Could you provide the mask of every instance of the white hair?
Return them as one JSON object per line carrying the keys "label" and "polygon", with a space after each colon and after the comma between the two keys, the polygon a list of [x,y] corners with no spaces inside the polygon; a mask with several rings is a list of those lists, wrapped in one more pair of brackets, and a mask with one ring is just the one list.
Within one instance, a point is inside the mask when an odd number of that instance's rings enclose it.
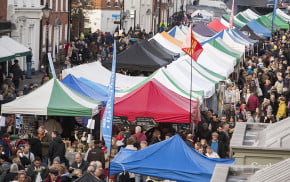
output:
{"label": "white hair", "polygon": [[135,129],[136,134],[137,133],[142,131],[141,127],[140,126],[136,126]]}

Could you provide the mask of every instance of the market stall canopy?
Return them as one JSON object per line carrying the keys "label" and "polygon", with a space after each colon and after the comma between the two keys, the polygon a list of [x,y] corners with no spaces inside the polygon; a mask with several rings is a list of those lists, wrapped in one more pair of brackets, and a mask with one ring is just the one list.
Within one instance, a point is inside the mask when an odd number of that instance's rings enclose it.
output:
{"label": "market stall canopy", "polygon": [[106,102],[108,98],[108,92],[103,92],[102,90],[98,90],[91,87],[85,83],[77,79],[77,78],[70,74],[60,81],[68,87],[74,90],[83,95],[93,99]]}
{"label": "market stall canopy", "polygon": [[149,41],[153,39],[155,40],[164,47],[172,52],[176,53],[177,54],[183,55],[185,54],[183,50],[182,52],[182,49],[173,43],[171,42],[159,33],[155,34],[150,40],[149,38]]}
{"label": "market stall canopy", "polygon": [[154,39],[150,39],[152,40],[149,40],[149,43],[155,48],[161,51],[166,54],[171,56],[172,57],[176,58],[180,56],[180,54],[178,53],[173,52],[168,49],[164,47]]}
{"label": "market stall canopy", "polygon": [[[267,16],[263,15],[256,19],[257,22],[264,27],[269,30],[272,31],[272,22]],[[279,26],[274,23],[274,30],[275,30],[279,29]]]}
{"label": "market stall canopy", "polygon": [[0,39],[0,44],[3,48],[4,47],[12,53],[17,57],[24,56],[32,54],[31,53],[29,49],[23,45],[19,43],[15,40],[7,36],[2,36]]}
{"label": "market stall canopy", "polygon": [[247,24],[247,25],[242,28],[241,27],[241,31],[245,31],[243,30],[247,31],[248,28],[252,30],[256,34],[259,36],[266,37],[271,37],[271,31],[259,24],[256,20],[253,20],[248,23]]}
{"label": "market stall canopy", "polygon": [[[183,123],[190,123],[190,100],[175,93],[167,88],[155,79],[150,80],[150,81],[124,96],[116,100],[114,107],[114,116],[124,116],[128,117],[128,121],[135,121],[137,117],[153,117],[155,122],[160,122]],[[197,122],[200,120],[199,115],[199,106],[197,101],[191,100],[192,121]]]}
{"label": "market stall canopy", "polygon": [[151,176],[163,179],[167,179],[182,182],[191,182],[196,181],[209,182],[214,171],[216,164],[232,164],[236,161],[233,159],[227,159],[209,158],[199,153],[193,149],[188,146],[179,135],[175,135],[169,139],[160,142],[138,151],[131,150],[122,148],[111,163],[110,170],[110,175],[120,173],[124,171]]}
{"label": "market stall canopy", "polygon": [[159,34],[161,35],[166,39],[168,40],[175,45],[180,48],[184,45],[183,44],[182,40],[178,40],[175,38],[169,35],[167,32],[164,31]]}
{"label": "market stall canopy", "polygon": [[[141,43],[136,42],[131,46],[129,48],[118,54],[116,59],[117,61],[116,63],[117,69],[127,69],[133,71],[144,71],[153,72],[159,68],[168,64],[169,64],[169,62],[163,59],[158,57],[151,52],[146,49]],[[111,68],[112,60],[107,60],[102,62],[103,65],[108,68]]]}
{"label": "market stall canopy", "polygon": [[98,180],[93,174],[86,172],[88,173],[85,173],[79,178],[74,181],[75,182],[97,182]]}
{"label": "market stall canopy", "polygon": [[[240,27],[242,27],[247,24],[243,22],[236,18],[234,18],[234,25]],[[230,20],[230,15],[229,14],[225,14],[224,16],[223,14],[223,18],[229,22]]]}
{"label": "market stall canopy", "polygon": [[277,8],[276,13],[277,15],[285,21],[288,22],[290,22],[290,16],[283,12],[282,10],[278,9]]}
{"label": "market stall canopy", "polygon": [[102,105],[100,101],[93,100],[78,93],[74,91],[67,87],[56,79],[52,79],[37,89],[28,94],[18,98],[11,102],[2,105],[2,113],[13,114],[20,114],[39,115],[62,116],[76,116],[91,117],[98,113],[101,106]]}
{"label": "market stall canopy", "polygon": [[[62,70],[62,76],[65,77],[70,74],[74,75],[77,78],[83,77],[84,78],[103,85],[108,87],[111,75],[111,71],[102,66],[101,62],[97,61],[91,63],[79,65],[68,69]],[[128,89],[137,84],[143,81],[147,77],[135,76],[129,76],[118,73],[116,73],[116,89],[120,90],[124,90]]]}
{"label": "market stall canopy", "polygon": [[2,62],[13,59],[15,58],[15,54],[6,48],[5,45],[0,45],[0,62]]}
{"label": "market stall canopy", "polygon": [[201,22],[197,24],[193,27],[193,31],[203,36],[207,37],[211,37],[215,35],[216,33],[217,32],[207,26],[205,23]]}
{"label": "market stall canopy", "polygon": [[[274,20],[274,22],[278,27],[279,25],[280,29],[289,29],[289,23],[285,21],[278,16],[276,16]],[[273,13],[270,13],[266,15],[267,19],[268,17],[269,19],[272,23]]]}
{"label": "market stall canopy", "polygon": [[250,38],[245,34],[242,32],[241,32],[239,28],[235,28],[234,31],[242,37],[249,42],[254,43],[258,43],[258,41]]}
{"label": "market stall canopy", "polygon": [[[98,91],[99,92],[104,93],[108,93],[109,89],[109,87],[107,86],[105,86],[99,83],[97,83],[82,77],[78,78],[77,79],[86,84],[92,88]],[[115,89],[115,93],[121,92],[119,90]]]}
{"label": "market stall canopy", "polygon": [[206,25],[208,26],[208,27],[217,32],[219,32],[223,30],[228,29],[228,27],[224,26],[218,19],[214,19],[213,21]]}
{"label": "market stall canopy", "polygon": [[145,39],[140,42],[140,46],[144,47],[144,48],[155,56],[170,63],[171,62],[174,60],[174,56],[170,55],[171,54],[166,54],[166,53],[159,49],[157,48],[159,47],[155,47],[155,45],[150,44],[148,40]]}
{"label": "market stall canopy", "polygon": [[168,33],[169,35],[177,39],[177,40],[184,41],[186,38],[186,34],[177,26],[173,27]]}

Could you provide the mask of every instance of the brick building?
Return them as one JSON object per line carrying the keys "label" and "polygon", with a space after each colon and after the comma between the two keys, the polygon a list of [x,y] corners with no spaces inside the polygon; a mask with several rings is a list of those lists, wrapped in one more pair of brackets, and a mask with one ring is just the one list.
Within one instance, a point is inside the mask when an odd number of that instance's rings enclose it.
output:
{"label": "brick building", "polygon": [[3,35],[11,32],[12,30],[12,23],[9,21],[7,21],[7,0],[0,0],[0,35]]}
{"label": "brick building", "polygon": [[[49,19],[48,30],[48,50],[52,55],[54,62],[59,61],[64,61],[64,57],[61,57],[64,46],[68,39],[69,35],[69,21],[68,23],[69,15],[69,1],[71,0],[41,0],[41,5],[44,6],[48,2],[48,6],[52,9],[52,13]],[[43,17],[41,21],[41,32],[42,30],[41,37],[41,58],[40,56],[41,61],[41,65],[45,65],[49,64],[45,61],[46,45],[46,41],[47,20]]]}

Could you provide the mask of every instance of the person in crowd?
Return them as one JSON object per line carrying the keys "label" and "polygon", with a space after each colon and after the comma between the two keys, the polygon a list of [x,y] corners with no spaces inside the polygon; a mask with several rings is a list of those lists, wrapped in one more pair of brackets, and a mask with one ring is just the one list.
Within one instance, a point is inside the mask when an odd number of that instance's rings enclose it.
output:
{"label": "person in crowd", "polygon": [[135,132],[134,136],[136,136],[138,144],[139,143],[142,141],[146,141],[147,139],[146,135],[142,133],[142,128],[140,126],[136,126],[135,128]]}
{"label": "person in crowd", "polygon": [[24,143],[23,150],[23,155],[30,160],[31,164],[35,159],[35,156],[34,155],[31,151],[30,148],[31,148],[29,144],[27,142],[25,145]]}
{"label": "person in crowd", "polygon": [[217,114],[213,114],[212,116],[212,120],[209,127],[210,128],[212,132],[216,132],[218,127],[221,123],[222,122],[218,119],[218,115]]}
{"label": "person in crowd", "polygon": [[83,171],[81,172],[85,172],[87,170],[88,164],[83,158],[81,153],[76,153],[75,156],[75,160],[70,167],[69,170],[72,171],[76,169],[79,169]]}
{"label": "person in crowd", "polygon": [[41,159],[40,157],[36,157],[32,164],[28,167],[27,171],[27,175],[31,178],[32,182],[36,182],[44,180],[48,175],[49,169],[48,171],[47,165],[46,167],[43,163],[42,165]]}
{"label": "person in crowd", "polygon": [[[253,117],[251,112],[249,111],[247,111],[246,114],[246,122],[250,123],[254,123],[255,122],[254,117]],[[257,107],[256,110],[258,109]],[[256,114],[256,113],[255,112],[255,114]]]}
{"label": "person in crowd", "polygon": [[0,139],[0,144],[1,144],[4,150],[1,152],[5,152],[3,153],[1,154],[3,155],[7,158],[10,158],[12,154],[13,150],[12,145],[11,147],[10,136],[8,133],[4,133],[2,136],[1,141]]}
{"label": "person in crowd", "polygon": [[72,173],[72,181],[74,181],[79,178],[83,175],[83,173],[81,169],[74,169]]}
{"label": "person in crowd", "polygon": [[31,163],[31,162],[24,154],[22,149],[21,148],[17,148],[15,151],[15,154],[11,157],[16,160],[18,160],[19,158],[20,163],[18,162],[16,163],[20,166],[18,166],[20,170],[24,169],[30,165]]}
{"label": "person in crowd", "polygon": [[12,181],[17,180],[17,177],[19,172],[18,165],[16,163],[12,163],[14,164],[11,164],[9,172],[7,173],[4,179],[4,182],[8,182]]}
{"label": "person in crowd", "polygon": [[49,145],[48,154],[51,164],[52,163],[54,158],[59,157],[60,159],[60,163],[67,163],[65,156],[65,152],[66,152],[64,141],[63,143],[62,139],[57,131],[52,131],[54,132],[51,132],[52,141],[51,142]]}
{"label": "person in crowd", "polygon": [[188,134],[187,133],[185,142],[189,147],[194,148],[193,134],[192,136],[192,134]]}
{"label": "person in crowd", "polygon": [[152,137],[149,144],[150,145],[157,143],[161,141],[161,132],[159,130],[155,130],[152,135]]}
{"label": "person in crowd", "polygon": [[17,177],[18,182],[30,182],[31,180],[26,174],[25,172],[20,172]]}
{"label": "person in crowd", "polygon": [[41,147],[42,154],[42,161],[46,163],[47,165],[48,163],[48,153],[49,145],[52,139],[51,138],[50,134],[48,134],[47,130],[43,127],[45,126],[40,126],[38,129],[38,137],[41,142],[42,149]]}
{"label": "person in crowd", "polygon": [[60,174],[58,174],[61,181],[62,182],[70,182],[71,180],[71,176],[69,172],[67,170],[65,166],[66,165],[61,164],[59,166],[58,164],[57,170],[58,168],[58,173]]}
{"label": "person in crowd", "polygon": [[19,65],[19,61],[18,60],[14,60],[14,64],[12,65],[10,69],[10,73],[14,74],[13,75],[13,76],[12,80],[15,86],[15,89],[19,89],[20,79],[23,80],[23,76],[22,71]]}
{"label": "person in crowd", "polygon": [[204,123],[206,122],[202,123],[199,124],[197,129],[199,130],[196,133],[198,140],[202,141],[200,140],[204,139],[207,141],[210,141],[211,135],[211,131],[208,126],[208,123]]}
{"label": "person in crowd", "polygon": [[87,162],[89,163],[93,161],[100,161],[102,164],[103,170],[105,167],[105,155],[101,148],[102,148],[102,142],[100,140],[96,140],[93,147],[88,154],[87,158]]}
{"label": "person in crowd", "polygon": [[31,79],[31,75],[32,71],[31,69],[32,65],[32,55],[33,57],[32,53],[32,49],[30,48],[29,47],[30,52],[31,53],[27,55],[26,58],[26,67],[27,65],[26,69],[27,67],[26,72],[26,79]]}
{"label": "person in crowd", "polygon": [[278,100],[277,102],[276,97],[274,93],[271,93],[270,98],[270,104],[272,108],[272,114],[276,116],[278,109]]}
{"label": "person in crowd", "polygon": [[283,119],[286,118],[287,114],[287,106],[285,102],[286,102],[286,101],[285,97],[280,97],[279,100],[279,104],[276,117],[278,121]]}
{"label": "person in crowd", "polygon": [[9,170],[11,165],[12,164],[6,161],[7,160],[5,156],[4,155],[0,155],[0,181],[4,181],[5,175],[6,177],[7,172],[9,172]]}
{"label": "person in crowd", "polygon": [[254,114],[256,110],[259,106],[260,105],[259,100],[259,99],[256,94],[255,92],[251,92],[251,95],[248,100],[247,105],[248,111],[249,111],[253,114]]}
{"label": "person in crowd", "polygon": [[58,169],[54,168],[53,168],[49,170],[49,174],[47,178],[46,177],[45,182],[62,182],[60,179]]}
{"label": "person in crowd", "polygon": [[206,150],[206,156],[212,158],[220,158],[220,156],[215,152],[213,150],[211,146],[208,146]]}
{"label": "person in crowd", "polygon": [[213,132],[212,135],[212,139],[209,143],[209,145],[215,153],[216,152],[221,158],[225,158],[226,156],[226,150],[225,146],[223,142],[218,140],[218,136],[219,136],[217,132]]}
{"label": "person in crowd", "polygon": [[28,139],[28,143],[29,143],[31,149],[29,150],[35,155],[33,156],[38,157],[42,158],[42,144],[39,138],[38,137],[38,133],[34,131],[32,134],[32,137]]}

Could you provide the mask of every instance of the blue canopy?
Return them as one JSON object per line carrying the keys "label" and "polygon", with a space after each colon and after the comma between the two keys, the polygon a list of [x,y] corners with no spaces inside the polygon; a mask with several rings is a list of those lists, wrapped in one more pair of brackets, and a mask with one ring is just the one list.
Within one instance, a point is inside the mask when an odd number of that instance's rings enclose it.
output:
{"label": "blue canopy", "polygon": [[79,80],[72,75],[70,74],[64,78],[61,82],[70,88],[88,97],[98,100],[103,101],[107,101],[107,92],[102,91],[98,90],[95,89],[91,87],[85,83]]}
{"label": "blue canopy", "polygon": [[[255,20],[251,20],[253,21],[248,22],[245,26],[249,27],[252,31],[256,33],[257,35],[265,37],[271,37],[271,31],[266,28],[260,24]],[[243,29],[244,28],[240,29],[243,30]]]}
{"label": "blue canopy", "polygon": [[179,182],[187,182],[200,181],[205,182],[210,181],[212,175],[215,167],[217,163],[226,164],[233,164],[235,159],[225,159],[209,158],[197,152],[186,144],[179,135],[175,135],[169,139],[155,144],[143,149],[138,151],[134,151],[122,148],[111,163],[110,166],[110,174],[116,174],[124,171],[131,172],[164,179],[175,180]]}
{"label": "blue canopy", "polygon": [[[79,77],[81,78],[76,78],[79,80],[84,83],[88,85],[99,92],[106,93],[108,93],[109,87],[99,83],[95,82],[94,82],[83,77]],[[115,88],[115,93],[119,93],[121,91],[116,89]],[[107,97],[107,94],[106,95]]]}
{"label": "blue canopy", "polygon": [[240,29],[236,28],[233,30],[243,38],[249,42],[253,43],[257,43],[259,41],[255,40],[254,40],[250,38],[239,30]]}

